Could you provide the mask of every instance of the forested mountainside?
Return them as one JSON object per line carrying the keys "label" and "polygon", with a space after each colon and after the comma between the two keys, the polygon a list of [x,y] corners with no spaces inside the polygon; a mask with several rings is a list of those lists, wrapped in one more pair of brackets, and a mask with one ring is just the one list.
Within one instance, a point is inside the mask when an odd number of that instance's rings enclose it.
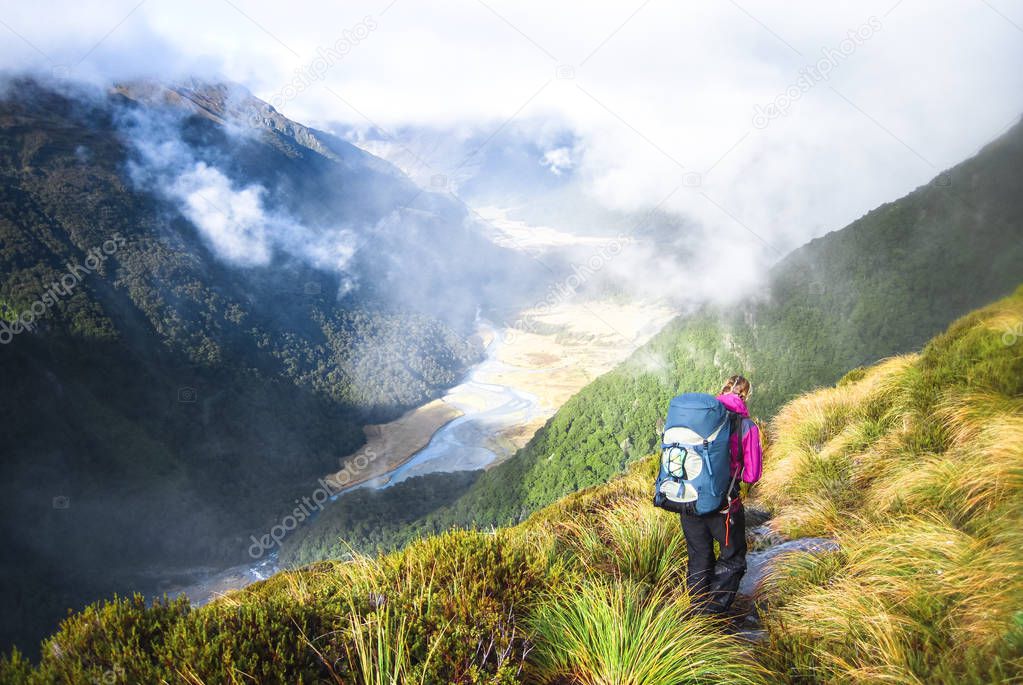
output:
{"label": "forested mountainside", "polygon": [[261,531],[363,440],[359,425],[392,418],[449,388],[482,353],[472,325],[478,307],[502,303],[503,280],[530,267],[480,236],[463,207],[449,199],[420,191],[395,168],[338,139],[289,121],[244,91],[230,86],[131,84],[106,92],[69,87],[62,92],[24,79],[7,83],[0,97],[0,402],[0,473],[4,544],[0,565],[3,611],[0,643],[28,635],[32,641],[67,608],[123,587],[123,573],[247,559],[248,533]]}
{"label": "forested mountainside", "polygon": [[752,641],[725,624],[690,613],[683,575],[686,551],[677,516],[652,507],[650,497],[658,457],[649,454],[631,464],[627,474],[561,499],[514,527],[495,531],[454,531],[426,538],[390,555],[321,562],[277,575],[195,609],[182,600],[148,606],[139,598],[99,603],[67,619],[43,645],[41,662],[33,665],[16,652],[0,662],[0,680],[11,683],[92,682],[106,678],[127,682],[400,683],[950,683],[973,685],[1015,681],[1023,668],[1023,339],[1023,286],[1012,295],[962,318],[917,352],[851,371],[834,387],[811,392],[783,406],[769,426],[764,480],[750,508],[766,507],[770,537],[824,536],[831,544],[817,551],[778,551],[752,594],[766,632]]}
{"label": "forested mountainside", "polygon": [[351,547],[365,551],[398,546],[418,536],[460,526],[507,525],[570,492],[606,481],[631,461],[651,451],[658,437],[656,427],[669,398],[681,391],[713,391],[732,373],[743,373],[753,381],[752,412],[766,419],[795,394],[836,381],[849,369],[917,348],[959,315],[1013,290],[1023,275],[1023,126],[1018,123],[975,155],[898,200],[878,207],[848,226],[814,240],[787,256],[769,272],[763,292],[727,308],[711,307],[677,319],[618,368],[601,377],[570,399],[535,437],[510,460],[482,474],[466,492],[413,521],[390,513],[425,487],[413,479],[380,493],[340,499],[311,525],[297,531],[284,544],[284,558],[299,562],[338,556]]}

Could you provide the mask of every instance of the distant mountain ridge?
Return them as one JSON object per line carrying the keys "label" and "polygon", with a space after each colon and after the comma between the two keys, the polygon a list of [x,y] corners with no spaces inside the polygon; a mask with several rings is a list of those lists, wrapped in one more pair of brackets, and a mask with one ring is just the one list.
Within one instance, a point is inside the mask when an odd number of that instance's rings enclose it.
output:
{"label": "distant mountain ridge", "polygon": [[112,90],[145,106],[178,106],[225,126],[245,126],[255,129],[261,128],[339,163],[364,165],[376,172],[387,174],[404,181],[404,175],[391,164],[331,135],[305,126],[282,115],[271,105],[255,97],[243,85],[232,83],[209,83],[194,78],[180,83],[166,84],[149,80],[116,84]]}

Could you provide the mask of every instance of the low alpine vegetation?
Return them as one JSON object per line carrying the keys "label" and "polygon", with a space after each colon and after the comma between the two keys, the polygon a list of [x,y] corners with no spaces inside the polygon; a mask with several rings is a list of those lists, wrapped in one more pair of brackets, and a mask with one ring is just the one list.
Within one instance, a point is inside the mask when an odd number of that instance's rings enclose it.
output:
{"label": "low alpine vegetation", "polygon": [[456,531],[423,539],[401,551],[376,558],[358,556],[347,562],[323,562],[280,574],[196,609],[183,600],[147,607],[140,597],[97,605],[64,621],[58,633],[44,643],[42,661],[33,668],[17,651],[0,665],[0,681],[13,683],[92,682],[111,672],[123,674],[127,682],[242,683],[353,683],[357,684],[569,682],[637,684],[726,682],[760,683],[763,677],[738,638],[724,634],[721,625],[687,616],[688,598],[678,574],[684,549],[676,520],[648,506],[651,462],[642,462],[611,484],[582,492],[540,512],[526,524],[490,533]]}
{"label": "low alpine vegetation", "polygon": [[835,388],[816,391],[787,404],[772,423],[759,504],[771,509],[774,532],[788,537],[823,536],[838,541],[838,550],[780,555],[758,592],[768,639],[754,645],[732,634],[725,623],[691,615],[682,573],[685,550],[677,519],[651,506],[656,458],[638,459],[617,479],[567,496],[514,527],[491,532],[453,531],[420,539],[397,553],[318,563],[277,575],[197,609],[180,600],[147,606],[140,598],[116,599],[68,617],[44,644],[40,663],[31,665],[16,651],[0,662],[0,682],[13,683],[167,682],[211,685],[215,683],[571,683],[585,685],[656,685],[688,683],[981,683],[1018,681],[1023,665],[1023,341],[1006,345],[1003,332],[1023,325],[1023,290],[959,321],[918,353],[850,372]]}

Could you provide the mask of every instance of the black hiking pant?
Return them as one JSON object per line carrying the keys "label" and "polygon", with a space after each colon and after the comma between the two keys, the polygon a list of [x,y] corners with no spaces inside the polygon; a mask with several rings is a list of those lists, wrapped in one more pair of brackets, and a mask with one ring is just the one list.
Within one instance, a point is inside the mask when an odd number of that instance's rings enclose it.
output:
{"label": "black hiking pant", "polygon": [[[741,502],[736,511],[732,511],[729,527],[728,542],[726,546],[726,515],[718,512],[702,516],[683,513],[679,515],[688,550],[687,583],[695,610],[710,613],[721,613],[727,610],[733,601],[741,579],[745,572],[747,547],[745,535],[745,515]],[[720,554],[716,559],[713,545],[715,539],[720,547]]]}

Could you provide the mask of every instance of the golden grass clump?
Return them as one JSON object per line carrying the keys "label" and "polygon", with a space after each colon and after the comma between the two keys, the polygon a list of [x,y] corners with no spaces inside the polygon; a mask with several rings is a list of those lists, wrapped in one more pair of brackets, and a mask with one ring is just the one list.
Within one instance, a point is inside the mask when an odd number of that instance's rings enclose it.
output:
{"label": "golden grass clump", "polygon": [[887,360],[865,372],[860,379],[832,388],[818,390],[796,399],[784,406],[769,427],[770,443],[765,460],[764,475],[758,486],[758,500],[776,513],[771,527],[792,537],[825,534],[840,524],[846,501],[857,497],[854,464],[857,452],[871,446],[893,421],[885,409],[897,392],[899,375],[916,360],[916,355],[905,355]]}
{"label": "golden grass clump", "polygon": [[949,440],[945,451],[923,456],[917,463],[907,465],[897,476],[880,482],[868,492],[868,508],[879,513],[910,512],[930,509],[941,511],[966,529],[974,530],[987,525],[1004,523],[1007,516],[1019,521],[1023,508],[1023,400],[990,393],[951,394],[938,405],[935,414]]}
{"label": "golden grass clump", "polygon": [[766,683],[764,670],[749,658],[748,651],[736,637],[723,634],[715,620],[688,614],[688,596],[660,590],[652,591],[628,581],[604,579],[587,581],[546,597],[529,621],[536,645],[530,656],[530,681],[542,683],[575,683],[581,685],[680,685],[688,683],[720,683],[751,684]]}
{"label": "golden grass clump", "polygon": [[1023,323],[1023,288],[1013,296],[959,320],[917,355],[892,359],[829,390],[816,391],[785,406],[771,426],[772,442],[766,461],[762,500],[775,511],[774,526],[786,533],[828,535],[840,541],[841,551],[819,555],[791,554],[781,558],[761,585],[770,640],[760,653],[781,681],[798,682],[982,683],[1020,681],[1023,670],[1023,344],[1005,344],[1003,329]]}
{"label": "golden grass clump", "polygon": [[904,519],[861,536],[841,538],[842,552],[820,556],[790,555],[777,564],[765,582],[764,596],[772,605],[766,617],[774,657],[788,653],[785,663],[822,682],[870,682],[875,679],[897,682],[941,682],[997,646],[1018,607],[1020,592],[1019,575],[1023,570],[1019,550],[971,536],[953,527],[949,521],[934,517]]}
{"label": "golden grass clump", "polygon": [[608,575],[654,585],[670,581],[678,581],[685,565],[685,546],[678,518],[652,507],[648,501],[633,500],[619,506],[602,510],[595,521],[564,520],[558,526],[558,535],[574,561],[578,562],[589,575]]}

